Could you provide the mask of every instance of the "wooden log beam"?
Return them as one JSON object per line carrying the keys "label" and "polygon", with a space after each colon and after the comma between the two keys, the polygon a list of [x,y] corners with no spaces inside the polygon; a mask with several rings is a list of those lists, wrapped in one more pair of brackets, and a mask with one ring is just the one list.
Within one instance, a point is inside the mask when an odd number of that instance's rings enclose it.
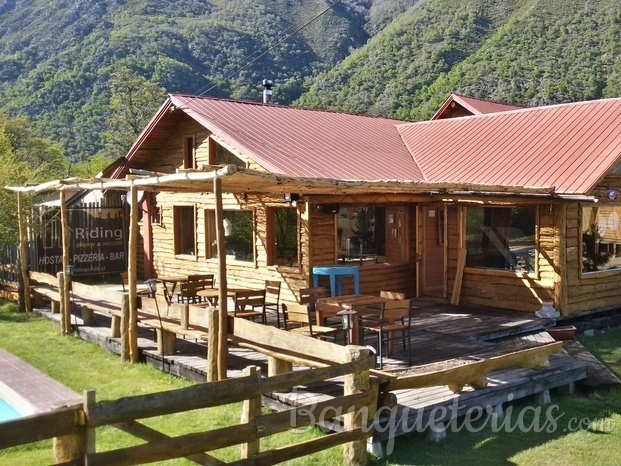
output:
{"label": "wooden log beam", "polygon": [[138,234],[138,215],[137,188],[132,186],[129,193],[130,209],[130,219],[128,253],[128,269],[129,325],[128,329],[129,333],[129,360],[133,363],[137,363],[139,359],[138,345],[137,340],[137,260]]}
{"label": "wooden log beam", "polygon": [[384,390],[391,391],[403,389],[411,389],[445,385],[455,392],[461,391],[465,385],[470,385],[476,388],[484,388],[487,384],[486,377],[489,372],[510,367],[515,365],[537,369],[546,369],[549,365],[548,357],[561,351],[562,347],[562,341],[545,345],[514,352],[480,361],[464,364],[446,369],[426,372],[400,377],[395,381],[390,382],[387,387],[383,387]]}
{"label": "wooden log beam", "polygon": [[[129,329],[130,323],[130,315],[129,293],[123,293],[121,307],[122,313],[120,321],[121,357],[121,361],[130,361],[130,333]],[[114,337],[115,328],[113,320],[113,327],[111,331]]]}
{"label": "wooden log beam", "polygon": [[304,359],[314,360],[325,363],[330,362],[343,363],[348,362],[348,349],[343,346],[297,334],[246,320],[229,316],[229,328],[231,340],[237,345],[246,344],[264,348],[274,354],[289,354]]}
{"label": "wooden log beam", "polygon": [[207,382],[213,382],[218,380],[218,357],[219,327],[218,320],[219,316],[218,311],[212,308],[208,308],[207,311],[208,326],[207,357],[207,363],[206,376]]}
{"label": "wooden log beam", "polygon": [[28,239],[23,202],[23,194],[18,192],[17,197],[18,229],[19,227],[19,254],[21,275],[22,279],[20,283],[22,287],[20,294],[23,298],[23,308],[19,309],[23,312],[30,313],[32,310],[32,306],[30,296],[30,280],[28,270]]}
{"label": "wooden log beam", "polygon": [[224,220],[222,193],[222,180],[216,177],[213,182],[213,186],[215,202],[215,213],[216,235],[218,258],[218,268],[217,277],[219,293],[218,308],[218,325],[217,366],[218,380],[223,380],[227,378],[228,358],[228,314],[227,307],[228,305],[226,267],[226,249],[223,220]]}
{"label": "wooden log beam", "polygon": [[[252,441],[289,430],[294,426],[304,427],[309,425],[329,408],[331,413],[358,409],[373,401],[374,392],[370,390],[366,392],[330,400],[312,405],[302,406],[281,412],[264,415],[257,418],[254,423],[231,426],[205,432],[188,434],[168,439],[88,456],[86,463],[92,466],[113,464],[117,466],[139,464],[175,458],[237,445],[244,441]],[[362,429],[351,432],[332,434],[337,440],[329,446],[337,445],[351,440],[369,437],[371,433]],[[328,448],[325,443],[319,442],[320,448],[314,449],[312,445],[326,437],[298,444],[297,453],[292,458]],[[262,464],[275,464],[280,461],[270,462],[263,460]],[[254,464],[245,460],[244,464]]]}
{"label": "wooden log beam", "polygon": [[[261,395],[258,395],[243,401],[241,420],[241,424],[249,424],[253,425],[261,415],[262,399]],[[255,460],[260,451],[260,441],[258,438],[241,444],[241,458],[244,459]],[[256,366],[248,366],[243,371],[243,376],[253,378],[258,381],[260,379],[261,373],[260,367]]]}
{"label": "wooden log beam", "polygon": [[344,375],[352,372],[369,369],[375,365],[375,357],[370,357],[345,364],[284,374],[268,378],[263,378],[258,381],[250,378],[241,378],[209,383],[205,383],[190,387],[160,393],[156,393],[134,397],[127,397],[112,401],[97,403],[92,407],[89,419],[89,427],[94,427],[179,412],[216,406],[243,401],[249,397],[289,388],[298,385],[305,385]]}
{"label": "wooden log beam", "polygon": [[66,195],[63,190],[60,194],[61,223],[62,245],[62,271],[64,279],[62,285],[59,281],[59,293],[61,296],[61,308],[64,301],[64,311],[61,318],[64,320],[64,327],[65,331],[64,335],[69,335],[71,331],[70,321],[71,315],[70,284],[70,276],[68,280],[65,274],[70,263],[70,240],[67,209],[66,202]]}
{"label": "wooden log beam", "polygon": [[67,336],[70,332],[70,326],[66,324],[69,320],[64,317],[68,314],[70,316],[68,309],[68,301],[65,301],[64,296],[61,291],[65,285],[65,276],[63,272],[58,272],[58,278],[60,301],[59,300],[60,310],[60,324],[61,336]]}
{"label": "wooden log beam", "polygon": [[48,413],[44,413],[7,422],[0,423],[0,450],[15,446],[23,445],[57,437],[77,434],[81,432],[81,427],[75,424],[75,420],[82,408],[82,405],[78,405],[58,409]]}
{"label": "wooden log beam", "polygon": [[[361,439],[348,442],[344,445],[343,456],[343,465],[362,466],[368,464],[368,456],[366,448],[366,439]],[[377,406],[377,398],[376,400],[368,405],[368,411],[365,413],[355,412],[345,415],[344,424],[344,430],[350,432],[355,432],[361,429],[366,429],[368,423],[373,423]],[[344,387],[344,396],[363,392],[371,389],[368,369],[350,373],[345,376]],[[349,360],[353,362],[367,359],[370,354],[370,350],[362,347],[348,346],[349,354]],[[368,436],[372,435],[372,431],[370,431]]]}
{"label": "wooden log beam", "polygon": [[[116,428],[133,436],[149,442],[154,442],[172,438],[167,435],[136,421],[128,421],[126,422],[112,425]],[[214,457],[204,453],[195,453],[197,454],[188,455],[186,458],[198,464],[209,466],[221,466],[227,464],[222,461]]]}

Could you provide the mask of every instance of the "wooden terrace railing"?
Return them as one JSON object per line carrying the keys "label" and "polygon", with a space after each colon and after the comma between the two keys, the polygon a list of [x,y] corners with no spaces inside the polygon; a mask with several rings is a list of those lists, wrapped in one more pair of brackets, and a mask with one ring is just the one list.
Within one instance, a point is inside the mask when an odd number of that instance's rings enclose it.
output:
{"label": "wooden terrace railing", "polygon": [[[62,408],[56,411],[0,424],[0,449],[34,442],[55,437],[55,460],[57,464],[75,461],[91,465],[131,465],[184,457],[202,464],[227,464],[206,453],[214,450],[241,444],[241,460],[229,464],[271,465],[303,456],[341,444],[346,444],[344,452],[344,464],[366,464],[366,438],[372,435],[372,429],[363,423],[364,416],[356,415],[365,407],[371,410],[371,422],[377,395],[368,384],[368,373],[376,362],[366,349],[349,347],[350,361],[342,364],[262,378],[258,366],[247,366],[243,377],[216,382],[208,382],[187,388],[102,402],[95,402],[95,391],[85,392],[83,405]],[[244,401],[241,424],[173,438],[141,424],[141,419],[228,404]],[[261,394],[276,391],[289,390],[295,386],[315,383],[345,375],[345,395],[329,401],[297,407],[279,413],[261,414]],[[344,431],[269,451],[259,451],[261,438],[310,424],[327,410],[331,413],[339,412],[346,413]],[[95,453],[95,429],[110,425],[148,442],[144,444],[103,452]]]}

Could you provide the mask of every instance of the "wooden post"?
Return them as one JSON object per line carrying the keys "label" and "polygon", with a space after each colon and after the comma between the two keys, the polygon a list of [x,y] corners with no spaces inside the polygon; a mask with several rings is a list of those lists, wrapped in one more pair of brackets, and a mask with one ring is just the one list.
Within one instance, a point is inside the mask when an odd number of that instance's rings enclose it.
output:
{"label": "wooden post", "polygon": [[457,269],[450,304],[455,305],[459,305],[464,270],[466,261],[467,253],[467,248],[460,248],[458,254]]}
{"label": "wooden post", "polygon": [[218,381],[218,350],[219,334],[218,313],[216,309],[208,308],[207,310],[208,328],[207,361],[207,369],[206,377],[208,382]]}
{"label": "wooden post", "polygon": [[[121,357],[122,361],[130,361],[130,345],[129,338],[130,340],[129,324],[130,320],[129,315],[129,293],[123,293],[121,306],[122,312],[120,324],[121,352]],[[114,332],[114,327],[111,331]]]}
{"label": "wooden post", "polygon": [[567,205],[554,205],[554,222],[555,228],[554,251],[554,308],[563,315],[566,315],[566,311],[568,299],[567,260]]}
{"label": "wooden post", "polygon": [[114,316],[111,316],[111,335],[110,333],[111,338],[117,338],[121,337],[121,320],[120,316],[116,315],[112,315]]}
{"label": "wooden post", "polygon": [[270,377],[292,371],[292,362],[282,360],[272,356],[268,356],[268,377]]}
{"label": "wooden post", "polygon": [[23,297],[23,309],[19,309],[22,311],[28,313],[32,311],[32,307],[30,297],[30,285],[28,269],[28,239],[24,217],[23,198],[23,194],[19,191],[17,194],[18,222],[19,230],[19,255],[22,281],[21,279],[20,284],[22,287],[22,293],[19,294]]}
{"label": "wooden post", "polygon": [[[248,423],[252,424],[256,418],[261,415],[261,405],[262,407],[261,394],[257,397],[243,401],[241,420],[241,424]],[[256,459],[257,456],[260,450],[260,441],[258,439],[250,442],[241,444],[241,459]],[[260,373],[260,368],[257,366],[248,366],[243,371],[243,377],[251,377],[255,379],[257,384],[259,383]]]}
{"label": "wooden post", "polygon": [[137,363],[139,358],[137,340],[137,259],[138,228],[138,214],[137,191],[136,186],[131,186],[129,194],[130,206],[130,220],[128,254],[128,271],[129,325],[128,329],[129,333],[129,358],[130,362]]}
{"label": "wooden post", "polygon": [[226,249],[223,222],[224,218],[222,196],[222,180],[215,177],[214,182],[215,212],[216,234],[218,258],[218,272],[217,277],[219,293],[218,312],[218,331],[217,360],[218,380],[223,380],[227,378],[228,358],[228,316],[227,307],[228,303],[226,269]]}
{"label": "wooden post", "polygon": [[[344,446],[343,457],[343,465],[356,466],[366,465],[368,461],[367,449],[366,448],[367,443],[366,439],[346,443]],[[344,394],[345,396],[357,393],[371,389],[370,385],[369,370],[365,370],[360,372],[346,375],[344,381]],[[367,414],[365,418],[363,410],[345,415],[344,424],[344,431],[350,431],[364,427],[366,423],[373,423],[377,404],[373,405],[369,405]],[[348,362],[357,361],[369,357],[370,352],[367,348],[356,346],[349,346]]]}
{"label": "wooden post", "polygon": [[62,291],[64,289],[65,281],[65,276],[64,272],[58,272],[57,276],[59,293],[60,295],[60,320],[61,336],[67,336],[70,332],[70,326],[67,326],[67,320],[65,317],[66,314],[69,314],[67,310],[69,304],[64,298]]}
{"label": "wooden post", "polygon": [[[53,442],[54,464],[84,464],[85,456],[85,434],[72,434],[53,438]],[[66,407],[64,406],[56,406],[52,411]]]}
{"label": "wooden post", "polygon": [[[85,417],[86,421],[86,427],[88,427],[88,418],[91,407],[95,404],[96,400],[96,390],[83,390],[83,409],[86,415]],[[96,451],[96,428],[86,429],[85,438],[85,454],[94,454]]]}
{"label": "wooden post", "polygon": [[67,211],[66,204],[66,194],[64,190],[60,192],[61,225],[62,239],[62,271],[64,280],[62,286],[59,280],[59,293],[61,296],[61,310],[63,301],[64,303],[64,311],[61,316],[65,323],[65,331],[64,335],[69,335],[71,330],[70,320],[71,318],[70,281],[65,275],[66,270],[69,265],[70,253],[70,243]]}

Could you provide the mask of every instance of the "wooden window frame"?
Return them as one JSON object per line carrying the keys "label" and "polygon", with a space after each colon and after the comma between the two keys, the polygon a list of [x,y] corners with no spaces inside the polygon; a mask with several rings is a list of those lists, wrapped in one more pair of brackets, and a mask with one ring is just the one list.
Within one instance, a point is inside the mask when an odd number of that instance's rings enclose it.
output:
{"label": "wooden window frame", "polygon": [[192,134],[187,134],[183,136],[183,169],[197,169],[196,158],[196,134],[194,133]]}
{"label": "wooden window frame", "polygon": [[[582,225],[583,211],[584,207],[598,208],[602,205],[588,204],[581,204],[579,206],[579,224],[578,233],[579,237],[578,258],[578,265],[580,273],[580,279],[594,279],[617,275],[621,273],[621,267],[614,269],[585,272],[582,271],[583,258],[582,241]],[[607,204],[615,207],[621,207],[621,205],[616,203],[614,204]]]}
{"label": "wooden window frame", "polygon": [[[174,256],[177,258],[196,260],[198,256],[197,245],[197,236],[196,232],[197,218],[197,209],[195,204],[177,204],[173,206],[173,240]],[[180,249],[181,230],[183,227],[178,216],[179,208],[193,208],[194,228],[194,254],[187,254],[178,252]]]}
{"label": "wooden window frame", "polygon": [[462,206],[462,210],[460,230],[461,243],[460,247],[466,249],[467,221],[467,211],[468,207],[497,208],[510,208],[533,207],[535,210],[535,237],[534,241],[535,251],[535,257],[534,270],[531,272],[513,271],[493,268],[479,267],[464,267],[464,271],[476,275],[497,276],[497,275],[540,280],[540,269],[539,265],[540,245],[540,205],[526,204],[524,205],[513,205],[509,206],[503,205],[478,205]]}
{"label": "wooden window frame", "polygon": [[[408,263],[409,259],[409,220],[406,205],[402,204],[379,204],[353,203],[351,204],[341,204],[341,207],[350,209],[355,208],[382,208],[386,209],[393,208],[400,208],[402,213],[399,217],[393,217],[393,223],[398,229],[397,233],[401,240],[400,261],[382,262],[371,264],[364,264],[365,268],[375,267],[400,266]],[[338,264],[339,261],[338,226],[339,214],[334,214],[334,241],[335,257]],[[385,227],[392,224],[389,223],[389,215],[386,211],[384,223]],[[389,233],[386,230],[385,239],[385,247],[387,247]],[[351,265],[355,267],[357,261],[352,261]],[[397,222],[401,222],[399,225]]]}
{"label": "wooden window frame", "polygon": [[[223,210],[225,217],[227,212],[248,212],[252,214],[252,232],[253,254],[253,261],[246,261],[235,259],[227,259],[227,262],[231,262],[240,265],[248,267],[257,268],[257,246],[256,248],[257,233],[256,214],[255,209],[233,209],[229,208]],[[210,242],[216,240],[216,235],[215,230],[212,237],[209,227],[211,221],[210,217],[213,217],[213,222],[215,222],[215,208],[203,208],[204,222],[204,233],[205,261],[217,261],[217,257],[214,257],[211,252]]]}
{"label": "wooden window frame", "polygon": [[[266,247],[267,265],[279,268],[283,268],[299,270],[302,260],[301,219],[300,212],[296,207],[276,206],[266,207],[266,237],[267,242]],[[276,263],[276,252],[275,229],[275,209],[290,209],[295,210],[296,214],[296,234],[297,256],[297,265],[280,265]]]}

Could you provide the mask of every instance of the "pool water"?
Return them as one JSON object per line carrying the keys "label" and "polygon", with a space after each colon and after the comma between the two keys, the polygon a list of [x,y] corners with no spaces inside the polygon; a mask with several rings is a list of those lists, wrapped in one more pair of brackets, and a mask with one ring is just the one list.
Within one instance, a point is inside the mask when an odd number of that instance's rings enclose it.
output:
{"label": "pool water", "polygon": [[23,417],[2,399],[0,399],[0,422],[3,422],[16,419]]}

